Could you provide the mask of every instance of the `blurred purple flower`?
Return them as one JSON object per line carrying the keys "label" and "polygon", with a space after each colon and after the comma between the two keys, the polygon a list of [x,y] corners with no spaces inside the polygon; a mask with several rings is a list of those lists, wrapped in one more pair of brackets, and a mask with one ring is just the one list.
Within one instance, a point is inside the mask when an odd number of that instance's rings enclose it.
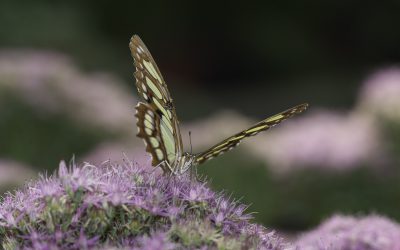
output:
{"label": "blurred purple flower", "polygon": [[171,243],[165,233],[154,233],[150,236],[145,236],[138,239],[140,247],[135,248],[135,249],[140,250],[153,250],[157,249],[164,250],[169,250],[176,249],[176,248],[175,244]]}
{"label": "blurred purple flower", "polygon": [[34,176],[34,172],[31,167],[25,165],[17,162],[3,159],[0,159],[0,187],[3,186],[14,184],[20,184],[27,180],[28,179]]}
{"label": "blurred purple flower", "polygon": [[84,122],[92,126],[114,133],[126,133],[131,132],[132,126],[132,119],[129,115],[132,111],[131,107],[135,105],[136,101],[130,91],[126,90],[123,83],[112,76],[103,73],[89,74],[82,72],[73,65],[67,56],[53,52],[29,50],[2,50],[0,53],[0,90],[11,90],[18,95],[26,102],[36,108],[41,112],[54,112],[66,114],[72,119],[80,123]]}
{"label": "blurred purple flower", "polygon": [[78,241],[75,244],[75,248],[80,249],[89,249],[95,246],[98,241],[98,240],[100,237],[101,236],[96,236],[92,238],[88,238],[84,233],[83,229],[81,229],[81,230]]}
{"label": "blurred purple flower", "polygon": [[393,67],[391,68],[383,69],[370,76],[364,84],[360,92],[358,107],[359,110],[367,114],[385,118],[391,121],[400,122],[400,67]]}
{"label": "blurred purple flower", "polygon": [[[67,56],[54,52],[23,49],[19,50],[0,50],[0,93],[10,93],[10,98],[15,98],[33,107],[39,115],[48,114],[60,114],[81,126],[83,124],[87,127],[103,131],[116,138],[124,138],[107,144],[98,145],[87,157],[83,157],[82,160],[93,162],[97,164],[111,158],[121,158],[122,152],[127,152],[130,159],[144,158],[143,153],[131,155],[132,149],[140,145],[138,152],[142,152],[142,141],[133,134],[134,122],[130,115],[137,101],[132,91],[127,90],[125,83],[113,76],[105,73],[86,73],[77,68]],[[13,181],[16,176],[14,172],[9,175],[0,175],[0,186],[5,176],[12,176],[3,181]],[[22,179],[28,175],[19,175]],[[114,147],[109,149],[111,143]],[[16,168],[15,173],[21,168]],[[0,162],[0,174],[2,164]]]}
{"label": "blurred purple flower", "polygon": [[193,145],[194,149],[208,149],[212,145],[219,141],[224,139],[250,126],[253,122],[249,119],[244,116],[233,111],[225,110],[216,113],[204,119],[202,119],[192,122],[188,123],[184,123],[181,130],[183,135],[187,135],[191,131],[193,141]]}
{"label": "blurred purple flower", "polygon": [[354,114],[344,115],[325,111],[308,114],[283,124],[267,133],[257,136],[249,146],[255,155],[265,159],[273,168],[276,172],[284,172],[294,168],[309,167],[319,167],[335,169],[346,169],[357,167],[366,162],[374,159],[379,155],[380,143],[380,138],[378,130],[372,120],[360,115]]}
{"label": "blurred purple flower", "polygon": [[302,235],[299,238],[295,244],[299,249],[316,250],[334,250],[338,249],[355,250],[400,250],[400,225],[387,218],[375,215],[360,218],[347,216],[336,215],[322,223],[318,228]]}

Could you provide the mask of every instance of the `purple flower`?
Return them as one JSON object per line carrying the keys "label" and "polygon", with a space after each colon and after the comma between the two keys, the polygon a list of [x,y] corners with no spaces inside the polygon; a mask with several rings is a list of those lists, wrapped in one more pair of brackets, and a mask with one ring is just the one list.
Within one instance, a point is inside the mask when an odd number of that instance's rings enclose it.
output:
{"label": "purple flower", "polygon": [[[87,163],[80,167],[73,165],[69,167],[62,161],[56,176],[42,177],[36,182],[28,183],[25,188],[13,194],[7,194],[0,204],[0,234],[1,244],[13,248],[40,249],[98,249],[123,248],[130,249],[221,248],[236,248],[281,249],[284,244],[280,238],[262,228],[249,222],[250,216],[244,213],[246,206],[229,200],[221,193],[215,193],[204,183],[191,182],[186,176],[173,177],[160,175],[152,169],[140,167],[126,160],[124,165],[106,164],[94,166]],[[260,228],[256,232],[253,228]]]}
{"label": "purple flower", "polygon": [[400,123],[400,67],[393,67],[391,68],[383,69],[371,75],[363,85],[362,90],[361,88],[358,104],[358,109],[364,113],[375,116],[379,118],[382,117],[388,120]]}
{"label": "purple flower", "polygon": [[400,225],[384,217],[373,215],[359,218],[355,217],[336,215],[321,224],[318,228],[300,236],[296,243],[299,249],[322,250],[334,250],[338,249],[355,250],[400,250]]}
{"label": "purple flower", "polygon": [[22,50],[23,51],[3,50],[0,53],[0,90],[9,89],[22,98],[27,103],[43,112],[58,113],[65,114],[74,120],[80,123],[84,122],[89,126],[100,128],[113,133],[117,132],[127,133],[131,132],[132,121],[131,117],[126,115],[131,111],[130,107],[134,106],[136,102],[130,93],[126,91],[122,82],[114,77],[104,73],[100,73],[89,75],[82,72],[74,66],[68,58],[62,55],[46,51]]}
{"label": "purple flower", "polygon": [[63,195],[63,188],[60,186],[62,185],[59,180],[56,180],[52,178],[48,178],[42,177],[44,179],[43,181],[38,183],[37,189],[41,191],[40,192],[38,195],[40,195],[44,197],[58,197],[62,195]]}
{"label": "purple flower", "polygon": [[176,249],[176,248],[175,244],[171,243],[165,233],[154,233],[150,236],[145,236],[138,239],[140,247],[134,249],[141,250],[153,250],[157,249],[162,250],[169,250]]}
{"label": "purple flower", "polygon": [[278,172],[287,171],[297,168],[310,167],[318,167],[326,169],[343,170],[352,169],[372,160],[376,160],[379,155],[381,147],[381,141],[379,130],[373,120],[366,116],[363,116],[355,113],[343,114],[324,111],[307,114],[287,123],[281,125],[267,134],[262,134],[256,137],[249,147],[251,147],[254,154],[265,159],[272,166],[277,166],[272,169]]}
{"label": "purple flower", "polygon": [[1,159],[0,160],[0,186],[5,186],[11,184],[18,184],[23,183],[24,180],[31,178],[34,174],[34,172],[31,167],[22,164],[17,162]]}
{"label": "purple flower", "polygon": [[195,185],[191,187],[188,192],[184,193],[184,199],[185,199],[190,202],[200,202],[205,201],[213,197],[214,195],[210,190],[203,185]]}
{"label": "purple flower", "polygon": [[89,249],[96,245],[97,242],[100,236],[96,236],[91,238],[88,238],[84,233],[83,229],[81,229],[78,241],[75,244],[76,248],[79,249]]}

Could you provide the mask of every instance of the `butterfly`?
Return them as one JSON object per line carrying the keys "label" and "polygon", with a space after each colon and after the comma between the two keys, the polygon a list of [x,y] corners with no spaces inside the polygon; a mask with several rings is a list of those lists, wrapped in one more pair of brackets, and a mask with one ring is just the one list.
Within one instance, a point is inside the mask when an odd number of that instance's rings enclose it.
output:
{"label": "butterfly", "polygon": [[202,153],[196,154],[187,153],[183,151],[183,145],[177,116],[175,106],[165,82],[154,60],[149,51],[139,36],[135,35],[131,39],[129,45],[132,56],[134,60],[136,85],[139,95],[143,98],[145,102],[139,102],[136,107],[136,112],[138,133],[137,136],[143,139],[146,146],[146,151],[150,153],[152,157],[152,165],[161,167],[164,173],[169,173],[175,175],[181,175],[187,172],[190,168],[194,168],[198,165],[236,147],[242,140],[248,137],[253,136],[278,124],[284,120],[302,112],[308,107],[308,104],[301,104],[278,114],[274,115],[259,122],[249,128],[234,135],[218,143]]}

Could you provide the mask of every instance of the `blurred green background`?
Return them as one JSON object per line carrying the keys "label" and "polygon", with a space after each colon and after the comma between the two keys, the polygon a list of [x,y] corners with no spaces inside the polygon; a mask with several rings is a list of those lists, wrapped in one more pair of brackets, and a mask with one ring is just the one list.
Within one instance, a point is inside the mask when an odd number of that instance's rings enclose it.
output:
{"label": "blurred green background", "polygon": [[[181,124],[193,124],[227,109],[256,120],[303,102],[311,103],[310,113],[325,109],[346,116],[358,112],[372,119],[381,143],[369,151],[379,151],[373,160],[364,159],[344,164],[343,169],[325,167],[322,159],[316,163],[300,162],[301,167],[291,168],[283,174],[272,170],[280,167],[278,163],[262,159],[251,153],[255,147],[249,139],[247,150],[240,148],[204,165],[200,170],[212,179],[212,185],[219,190],[225,190],[251,205],[248,211],[256,211],[256,220],[268,227],[290,232],[308,229],[335,212],[360,213],[378,212],[400,220],[398,154],[400,150],[400,119],[393,119],[375,106],[362,91],[371,74],[378,70],[396,66],[400,60],[400,33],[397,29],[400,19],[398,1],[291,1],[203,2],[131,1],[22,1],[2,0],[0,5],[0,159],[4,159],[0,175],[7,176],[11,173],[22,178],[28,178],[38,171],[54,171],[62,158],[68,160],[74,155],[80,160],[93,159],[102,161],[115,157],[108,155],[107,149],[112,148],[121,159],[123,151],[141,158],[145,148],[134,136],[136,132],[133,108],[137,99],[133,76],[133,67],[128,45],[130,37],[134,34],[139,34],[155,58],[173,96]],[[12,180],[6,177],[0,185],[1,193],[21,184],[21,179]],[[279,147],[279,135],[269,142],[267,132],[262,147]],[[347,131],[342,141],[345,145],[359,129],[356,125]],[[193,129],[193,147],[198,151],[205,146],[196,146],[196,137],[200,138],[208,131],[197,132]],[[310,135],[299,126],[298,130],[307,142]],[[32,175],[20,175],[13,163],[22,164],[21,171]],[[117,148],[104,146],[101,152],[95,150],[100,145],[123,145]],[[398,114],[397,103],[390,103],[392,113]],[[183,136],[189,150],[187,131],[192,127],[188,125]],[[356,146],[343,151],[345,155],[353,149],[366,146],[355,143]],[[115,102],[126,109],[108,109]],[[395,78],[393,86],[400,86],[400,77]],[[314,126],[323,130],[324,125],[315,122]],[[302,139],[294,147],[303,148]],[[327,150],[324,156],[328,158],[332,151]],[[320,145],[331,143],[321,139]],[[333,131],[326,129],[328,136]],[[286,129],[297,129],[295,125]]]}

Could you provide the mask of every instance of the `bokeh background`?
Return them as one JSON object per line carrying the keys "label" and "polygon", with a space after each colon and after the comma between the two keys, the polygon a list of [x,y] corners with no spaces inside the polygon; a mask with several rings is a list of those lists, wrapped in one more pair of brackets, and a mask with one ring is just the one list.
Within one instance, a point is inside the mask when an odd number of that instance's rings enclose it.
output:
{"label": "bokeh background", "polygon": [[128,47],[130,36],[139,34],[153,54],[174,98],[181,123],[185,148],[190,151],[188,131],[192,131],[193,152],[198,152],[260,119],[304,102],[310,103],[311,107],[307,112],[271,130],[245,142],[239,148],[201,166],[200,171],[212,180],[211,186],[247,203],[257,222],[288,234],[309,229],[335,213],[356,214],[379,213],[400,221],[400,168],[399,164],[400,144],[400,33],[397,27],[400,22],[399,1],[310,1],[211,2],[123,1],[114,3],[107,1],[20,1],[2,0],[0,6],[0,193],[22,185],[25,180],[37,177],[38,171],[52,173],[61,160],[89,161],[95,163],[107,161],[121,161],[125,156],[147,166],[150,161],[140,140],[136,138],[134,107],[138,100],[134,83],[132,61]]}

